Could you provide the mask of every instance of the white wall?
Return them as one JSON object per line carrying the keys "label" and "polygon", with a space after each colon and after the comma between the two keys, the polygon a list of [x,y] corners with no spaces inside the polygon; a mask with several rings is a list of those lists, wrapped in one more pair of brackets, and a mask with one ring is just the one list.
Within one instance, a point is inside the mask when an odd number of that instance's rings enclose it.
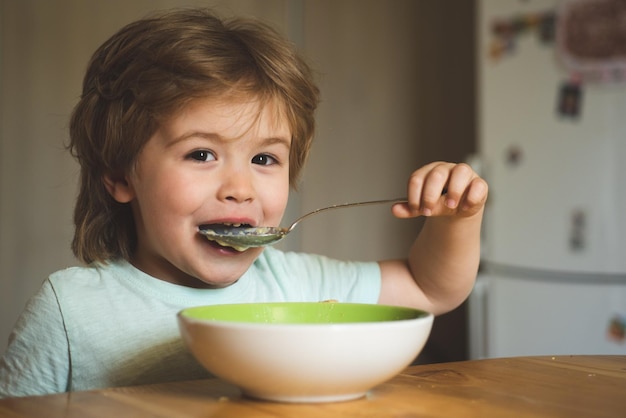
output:
{"label": "white wall", "polygon": [[[414,73],[416,66],[413,17],[419,2],[408,0],[389,2],[381,0],[245,0],[233,1],[135,0],[0,0],[0,354],[4,349],[7,336],[24,304],[51,272],[77,263],[70,252],[73,202],[76,191],[77,166],[65,150],[69,114],[79,95],[83,72],[89,57],[96,47],[123,25],[157,8],[188,5],[213,5],[223,13],[252,14],[275,23],[302,48],[320,74],[323,100],[319,112],[318,138],[300,192],[291,204],[284,223],[293,219],[300,212],[339,202],[402,196],[410,172],[415,168],[417,140],[414,131],[416,115]],[[325,214],[302,223],[301,230],[282,244],[287,248],[301,249],[350,259],[374,259],[402,256],[417,227],[417,222],[393,220],[386,208],[371,208]]]}

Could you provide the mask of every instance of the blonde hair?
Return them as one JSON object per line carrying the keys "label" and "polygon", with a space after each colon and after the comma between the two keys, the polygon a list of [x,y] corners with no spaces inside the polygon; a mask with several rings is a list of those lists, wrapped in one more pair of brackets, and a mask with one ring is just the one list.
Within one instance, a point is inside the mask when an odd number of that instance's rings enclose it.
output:
{"label": "blonde hair", "polygon": [[135,223],[129,205],[116,202],[107,191],[103,182],[104,175],[120,179],[132,169],[142,148],[163,121],[194,99],[217,97],[226,94],[242,94],[257,97],[263,103],[277,102],[284,111],[292,133],[292,144],[290,158],[290,184],[295,187],[309,152],[314,132],[314,113],[319,100],[319,91],[313,80],[311,69],[297,53],[292,45],[269,26],[255,20],[237,18],[222,20],[207,9],[181,9],[164,12],[139,20],[124,27],[98,48],[90,60],[83,83],[83,93],[71,116],[69,149],[80,165],[80,188],[74,211],[75,232],[72,247],[74,254],[85,263],[131,257],[136,247]]}

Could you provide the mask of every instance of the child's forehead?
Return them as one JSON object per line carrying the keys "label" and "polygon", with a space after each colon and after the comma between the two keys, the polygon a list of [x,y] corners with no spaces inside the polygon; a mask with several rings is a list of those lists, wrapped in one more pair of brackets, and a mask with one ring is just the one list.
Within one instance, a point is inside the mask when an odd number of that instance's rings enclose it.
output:
{"label": "child's forehead", "polygon": [[290,126],[284,104],[276,99],[263,99],[253,95],[224,95],[213,97],[204,97],[191,100],[163,120],[162,128],[175,131],[200,128],[210,129],[226,136],[237,137],[245,135],[250,129],[277,132],[289,137],[292,130]]}

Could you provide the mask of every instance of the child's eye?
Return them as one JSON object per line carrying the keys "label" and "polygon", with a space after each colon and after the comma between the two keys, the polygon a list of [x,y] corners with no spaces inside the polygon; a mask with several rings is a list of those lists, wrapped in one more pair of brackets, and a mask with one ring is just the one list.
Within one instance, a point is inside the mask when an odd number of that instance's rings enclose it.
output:
{"label": "child's eye", "polygon": [[206,150],[197,150],[190,153],[187,158],[192,159],[197,161],[201,161],[205,162],[208,161],[212,161],[216,159],[214,154],[210,151]]}
{"label": "child's eye", "polygon": [[252,162],[253,164],[266,165],[270,165],[277,164],[278,162],[275,158],[267,154],[260,154],[253,157]]}

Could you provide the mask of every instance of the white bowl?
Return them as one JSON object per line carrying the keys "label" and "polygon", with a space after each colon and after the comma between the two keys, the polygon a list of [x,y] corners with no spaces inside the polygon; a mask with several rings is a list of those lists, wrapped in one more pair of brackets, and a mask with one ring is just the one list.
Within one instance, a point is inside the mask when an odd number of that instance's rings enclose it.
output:
{"label": "white bowl", "polygon": [[204,306],[185,309],[178,313],[178,323],[184,342],[199,362],[214,375],[239,387],[245,395],[256,398],[285,402],[326,402],[347,400],[362,397],[368,390],[398,374],[413,361],[425,345],[433,323],[433,314],[413,309],[381,305],[337,303],[253,303],[245,304]]}

